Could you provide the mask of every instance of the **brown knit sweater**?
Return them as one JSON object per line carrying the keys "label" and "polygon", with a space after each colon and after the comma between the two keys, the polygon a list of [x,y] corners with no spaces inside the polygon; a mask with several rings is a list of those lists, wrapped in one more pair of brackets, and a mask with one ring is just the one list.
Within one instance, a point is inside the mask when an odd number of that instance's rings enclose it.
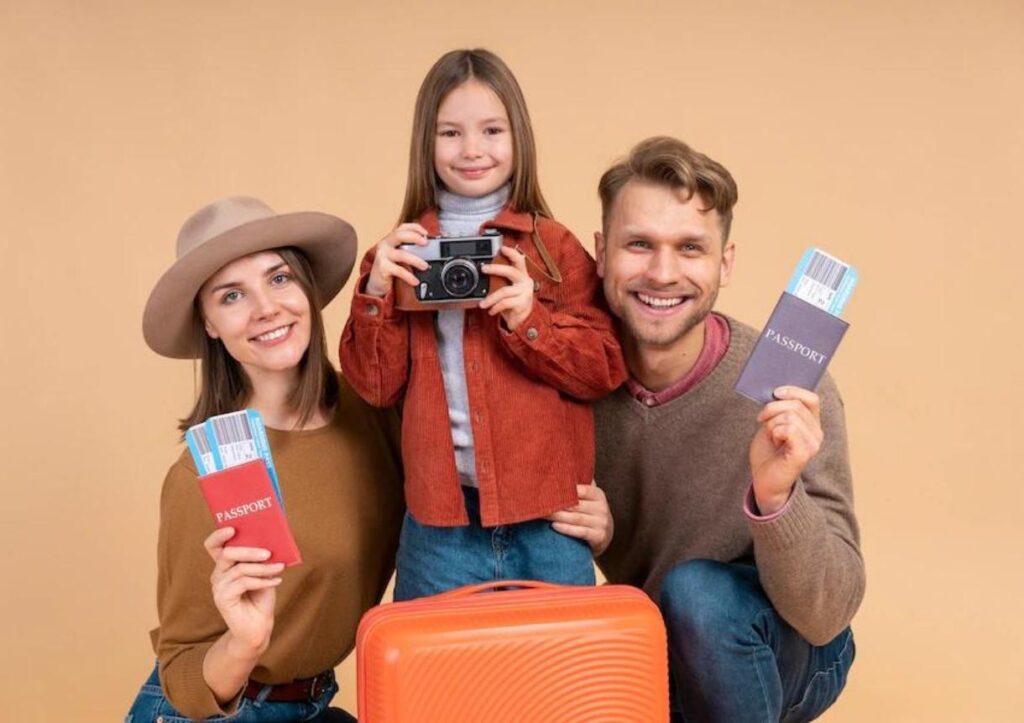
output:
{"label": "brown knit sweater", "polygon": [[764,590],[781,616],[813,644],[824,644],[847,626],[864,596],[865,577],[854,510],[842,401],[832,379],[826,374],[816,391],[821,398],[821,421],[825,436],[821,449],[804,470],[783,513],[770,520],[752,520],[744,513],[744,499],[750,484],[749,448],[760,407],[731,389],[756,340],[758,332],[730,318],[731,343],[724,357],[709,375],[682,396],[650,409],[631,397],[624,386],[595,405],[598,485],[607,493],[615,521],[615,538],[597,562],[609,580],[641,586],[656,600],[663,575],[679,562],[699,558],[756,563]]}
{"label": "brown knit sweater", "polygon": [[[271,643],[250,676],[256,681],[273,684],[310,677],[337,665],[352,649],[358,622],[363,612],[378,602],[392,573],[400,525],[404,513],[398,437],[399,419],[394,409],[374,409],[361,400],[342,378],[339,406],[331,422],[321,429],[292,432],[266,430],[280,481],[286,514],[304,562],[285,571],[277,593],[275,622]],[[202,543],[215,527],[199,489],[195,466],[185,451],[167,474],[162,492],[158,555],[158,608],[160,627],[150,633],[159,661],[162,686],[173,707],[192,719],[224,714],[201,674],[206,651],[227,629],[213,603],[210,580],[213,564]]]}

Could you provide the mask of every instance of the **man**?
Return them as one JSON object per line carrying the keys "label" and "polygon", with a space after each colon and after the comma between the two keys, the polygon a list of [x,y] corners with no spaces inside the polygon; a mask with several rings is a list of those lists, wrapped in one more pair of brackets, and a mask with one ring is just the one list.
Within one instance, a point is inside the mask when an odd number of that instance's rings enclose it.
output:
{"label": "man", "polygon": [[668,627],[675,721],[742,721],[810,720],[831,705],[843,687],[855,652],[849,623],[864,594],[864,572],[854,514],[842,403],[832,379],[826,374],[816,393],[792,387],[776,389],[775,400],[762,408],[732,391],[735,381],[759,334],[752,328],[712,311],[718,290],[729,282],[736,252],[728,234],[738,190],[727,169],[675,139],[660,137],[641,142],[600,180],[604,232],[595,234],[597,263],[609,306],[621,322],[621,341],[631,376],[627,384],[596,405],[597,483],[606,491],[615,519],[616,536],[597,562],[610,580],[642,586],[661,607]]}

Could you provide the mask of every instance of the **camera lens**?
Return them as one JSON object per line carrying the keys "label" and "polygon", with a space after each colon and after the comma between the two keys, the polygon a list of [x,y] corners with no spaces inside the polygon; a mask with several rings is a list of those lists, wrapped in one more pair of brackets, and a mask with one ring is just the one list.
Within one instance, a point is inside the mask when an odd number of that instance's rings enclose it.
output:
{"label": "camera lens", "polygon": [[468,295],[476,288],[479,277],[475,264],[465,259],[453,259],[444,266],[441,273],[441,282],[446,292],[453,297],[464,297]]}

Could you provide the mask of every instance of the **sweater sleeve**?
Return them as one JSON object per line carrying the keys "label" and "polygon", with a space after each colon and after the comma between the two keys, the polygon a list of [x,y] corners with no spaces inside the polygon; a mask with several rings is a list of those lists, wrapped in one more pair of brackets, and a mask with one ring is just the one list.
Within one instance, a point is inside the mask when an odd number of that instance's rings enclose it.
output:
{"label": "sweater sleeve", "polygon": [[374,249],[370,248],[361,264],[359,281],[352,298],[351,311],[343,331],[339,347],[339,359],[345,377],[360,396],[373,406],[384,407],[394,405],[403,395],[409,372],[409,327],[407,314],[394,306],[394,290],[382,298],[364,293],[374,258]]}
{"label": "sweater sleeve", "polygon": [[158,539],[158,578],[157,601],[160,626],[153,633],[154,648],[158,657],[160,678],[164,693],[174,708],[189,718],[200,719],[216,715],[225,715],[234,710],[237,700],[222,708],[203,678],[203,662],[209,648],[227,629],[213,602],[210,580],[213,564],[203,545],[204,539],[215,529],[200,491],[195,471],[182,458],[168,472],[162,490]]}
{"label": "sweater sleeve", "polygon": [[859,546],[859,531],[853,508],[853,495],[842,400],[834,383],[826,373],[818,390],[821,400],[821,421],[825,437],[819,453],[810,461],[797,483],[783,512],[766,518],[748,517],[760,579],[769,598],[781,616],[812,644],[821,645],[831,640],[847,626],[861,603],[865,588],[865,569]]}
{"label": "sweater sleeve", "polygon": [[500,334],[506,350],[524,366],[527,372],[564,393],[584,401],[591,401],[605,396],[625,381],[627,372],[610,316],[605,309],[595,264],[579,242],[569,231],[556,224],[555,228],[561,231],[556,244],[562,278],[561,285],[547,285],[548,290],[537,295],[529,316],[513,331]]}

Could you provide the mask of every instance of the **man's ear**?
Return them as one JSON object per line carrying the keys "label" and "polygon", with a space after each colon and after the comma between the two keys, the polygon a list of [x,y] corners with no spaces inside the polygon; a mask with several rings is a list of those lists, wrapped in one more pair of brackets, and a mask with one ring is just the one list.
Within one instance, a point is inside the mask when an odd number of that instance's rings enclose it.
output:
{"label": "man's ear", "polygon": [[600,278],[604,278],[604,260],[606,244],[602,232],[598,231],[594,232],[595,250],[595,258],[597,266],[597,273]]}
{"label": "man's ear", "polygon": [[720,287],[726,287],[731,279],[731,275],[733,270],[734,262],[735,245],[730,241],[725,244],[723,251],[722,262],[720,272]]}

